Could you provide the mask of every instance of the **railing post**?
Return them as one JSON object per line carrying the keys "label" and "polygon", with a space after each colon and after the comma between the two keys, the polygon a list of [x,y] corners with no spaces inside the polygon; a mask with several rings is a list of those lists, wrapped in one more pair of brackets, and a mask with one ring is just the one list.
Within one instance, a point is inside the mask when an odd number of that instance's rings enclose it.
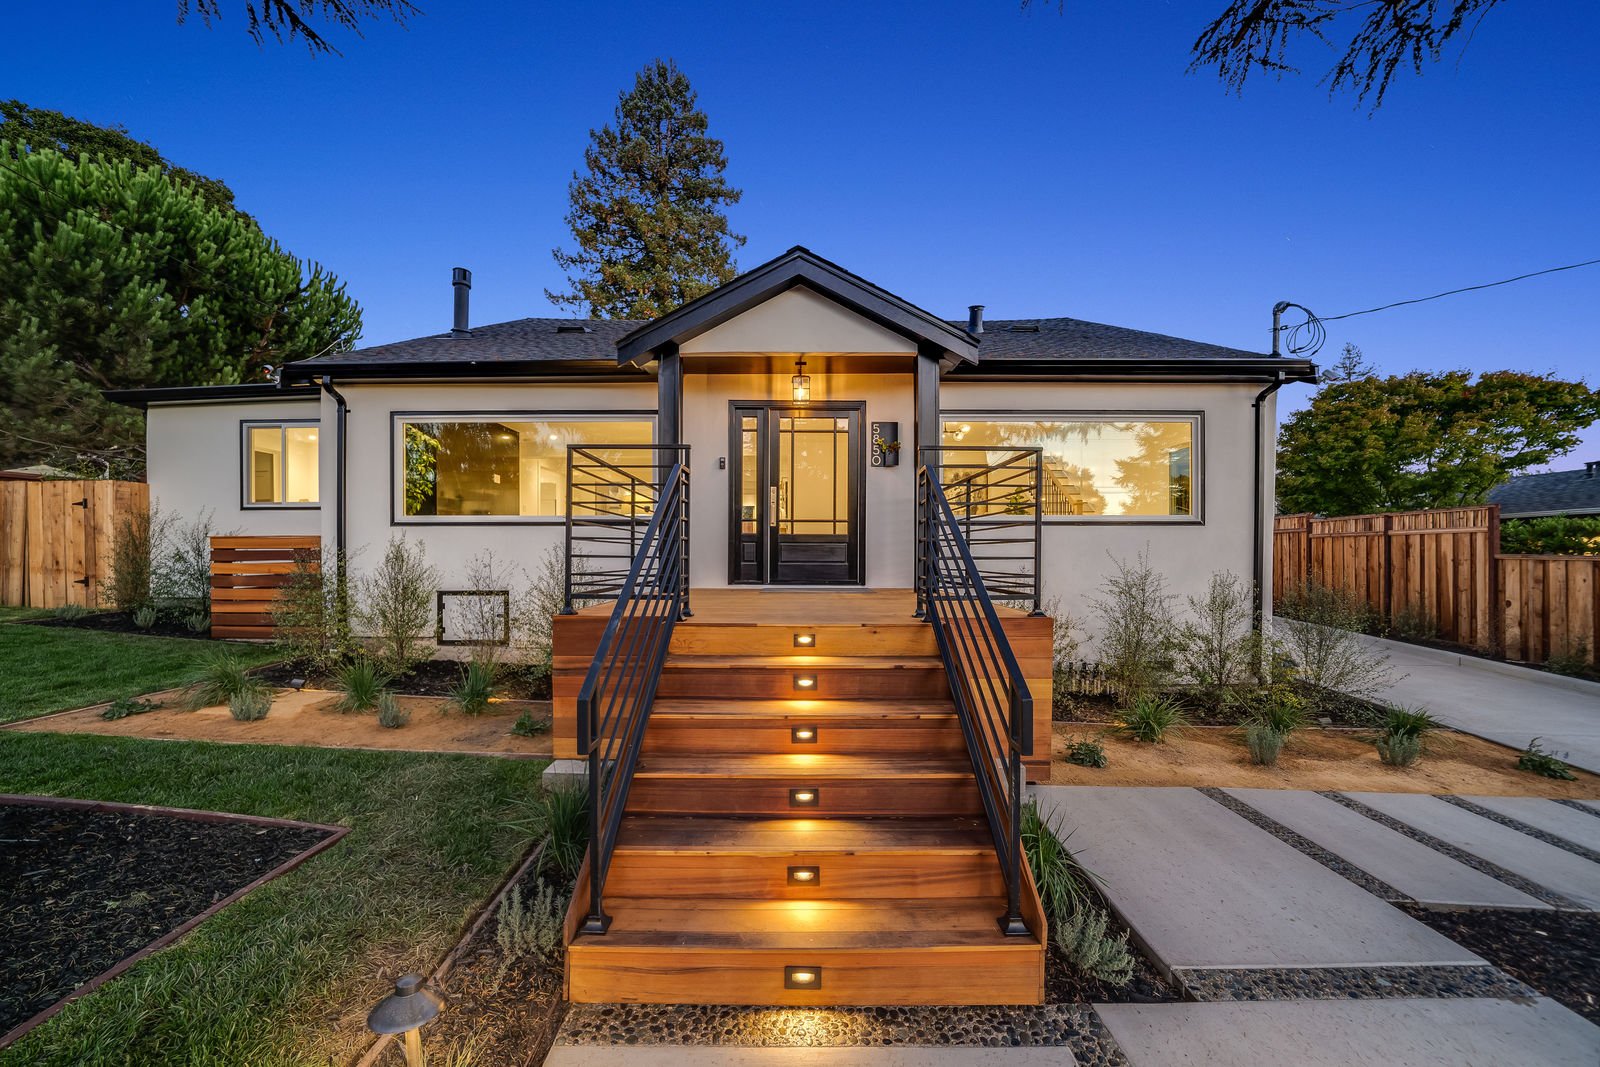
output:
{"label": "railing post", "polygon": [[999,928],[1005,936],[1028,936],[1030,932],[1023,918],[1021,908],[1021,890],[1023,879],[1023,865],[1027,862],[1024,856],[1021,841],[1022,799],[1023,791],[1021,753],[1014,747],[1009,757],[1008,775],[1010,780],[1010,825],[1012,833],[1005,846],[1010,854],[1006,913],[998,919]]}
{"label": "railing post", "polygon": [[681,549],[680,572],[681,594],[681,618],[692,617],[690,598],[690,565],[691,561],[690,544],[691,524],[690,503],[690,491],[692,483],[691,471],[688,465],[688,446],[683,446],[679,456],[683,466],[680,510],[681,532]]}
{"label": "railing post", "polygon": [[572,556],[573,548],[573,486],[574,446],[568,444],[567,451],[566,480],[566,511],[564,531],[564,586],[562,615],[574,615],[573,580],[574,561]]}
{"label": "railing post", "polygon": [[1033,609],[1031,615],[1042,616],[1042,523],[1044,507],[1042,449],[1033,452],[1035,489],[1034,494],[1033,569]]}

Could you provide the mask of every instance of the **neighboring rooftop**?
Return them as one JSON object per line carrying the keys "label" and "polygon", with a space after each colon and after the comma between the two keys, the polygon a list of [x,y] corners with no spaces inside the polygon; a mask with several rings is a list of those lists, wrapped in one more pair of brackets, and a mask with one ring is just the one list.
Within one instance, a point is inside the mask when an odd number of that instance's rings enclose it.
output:
{"label": "neighboring rooftop", "polygon": [[1561,514],[1579,515],[1600,514],[1600,461],[1590,461],[1582,469],[1517,476],[1490,491],[1487,501],[1500,505],[1502,518],[1547,516]]}

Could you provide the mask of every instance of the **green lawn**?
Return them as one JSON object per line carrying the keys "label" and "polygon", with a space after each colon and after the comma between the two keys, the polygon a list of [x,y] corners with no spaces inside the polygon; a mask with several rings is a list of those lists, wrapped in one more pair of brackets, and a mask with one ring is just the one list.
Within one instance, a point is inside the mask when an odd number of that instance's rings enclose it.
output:
{"label": "green lawn", "polygon": [[248,664],[266,663],[282,656],[271,647],[99,632],[61,627],[0,624],[0,723],[182,685],[196,678],[207,657],[222,649],[231,650]]}
{"label": "green lawn", "polygon": [[517,799],[535,792],[542,763],[473,757],[171,742],[44,734],[4,734],[0,736],[0,792],[31,793],[209,809],[349,825],[353,831],[332,849],[224,910],[180,941],[64,1011],[0,1055],[0,1067],[74,1064],[269,1065],[348,1063],[365,1040],[364,1012],[387,991],[386,981],[407,970],[425,971],[459,937],[473,909],[486,899],[527,843],[503,825]]}
{"label": "green lawn", "polygon": [[48,617],[51,613],[46,609],[22,607],[0,606],[0,623]]}

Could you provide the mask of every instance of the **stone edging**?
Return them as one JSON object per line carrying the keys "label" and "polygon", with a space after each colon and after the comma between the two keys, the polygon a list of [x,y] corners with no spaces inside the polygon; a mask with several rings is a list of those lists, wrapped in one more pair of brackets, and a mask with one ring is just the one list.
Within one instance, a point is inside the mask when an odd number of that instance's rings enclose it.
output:
{"label": "stone edging", "polygon": [[1454,965],[1310,968],[1220,969],[1176,968],[1172,975],[1187,998],[1198,1002],[1410,998],[1493,998],[1532,997],[1539,995],[1531,988],[1492,965]]}
{"label": "stone edging", "polygon": [[1566,897],[1445,841],[1335,791],[1319,791],[1319,794],[1396,831],[1530,896],[1554,907],[1565,910],[1588,910]]}
{"label": "stone edging", "polygon": [[1437,798],[1462,809],[1515,830],[1530,837],[1579,856],[1600,865],[1600,852],[1570,841],[1556,834],[1543,830],[1504,814],[1479,805],[1463,797],[1452,795],[1438,795]]}
{"label": "stone edging", "polygon": [[1244,801],[1213,787],[1202,787],[1198,791],[1238,815],[1375,896],[1389,902],[1413,902],[1413,898],[1254,808]]}
{"label": "stone edging", "polygon": [[1079,1004],[1049,1004],[1040,1006],[816,1008],[797,1011],[725,1006],[627,1004],[572,1004],[556,1038],[556,1045],[638,1047],[652,1045],[760,1047],[1066,1047],[1083,1067],[1126,1067],[1128,1061],[1090,1006]]}

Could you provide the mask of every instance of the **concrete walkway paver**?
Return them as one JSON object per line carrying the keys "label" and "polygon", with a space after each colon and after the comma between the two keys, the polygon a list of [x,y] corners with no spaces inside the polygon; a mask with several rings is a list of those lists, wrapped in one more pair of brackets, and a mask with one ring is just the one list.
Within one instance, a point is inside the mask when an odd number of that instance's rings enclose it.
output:
{"label": "concrete walkway paver", "polygon": [[1574,854],[1429,795],[1351,792],[1343,795],[1591,909],[1600,911],[1600,867]]}
{"label": "concrete walkway paver", "polygon": [[1391,686],[1383,698],[1391,702],[1423,707],[1454,727],[1520,750],[1536,737],[1541,738],[1543,746],[1575,766],[1600,774],[1600,684],[1578,682],[1533,669],[1501,664],[1487,664],[1472,657],[1367,636],[1363,640],[1387,653],[1397,674],[1406,676]]}
{"label": "concrete walkway paver", "polygon": [[556,1045],[544,1061],[544,1067],[815,1067],[824,1063],[830,1067],[1071,1067],[1077,1062],[1069,1049],[1062,1047],[1021,1048],[841,1047],[836,1046],[798,1047],[665,1046],[655,1045],[609,1046]]}
{"label": "concrete walkway paver", "polygon": [[1551,1000],[1541,998],[1530,1003],[1501,1000],[1448,999],[1272,1002],[1095,1006],[1133,1067],[1347,1067],[1354,1064],[1403,1067],[1591,1067],[1600,1062],[1600,1028]]}
{"label": "concrete walkway paver", "polygon": [[1195,790],[1176,788],[1042,786],[1036,790],[1041,810],[1083,860],[1103,881],[1107,898],[1164,968],[1295,968],[1359,966],[1480,964],[1484,961]]}
{"label": "concrete walkway paver", "polygon": [[[1428,904],[1478,907],[1547,908],[1547,904],[1315,792],[1240,788],[1224,791],[1415,900]],[[1575,819],[1590,818],[1568,808],[1568,813]]]}
{"label": "concrete walkway paver", "polygon": [[1465,800],[1587,849],[1600,851],[1600,819],[1547,799],[1522,797],[1484,796],[1464,796]]}

